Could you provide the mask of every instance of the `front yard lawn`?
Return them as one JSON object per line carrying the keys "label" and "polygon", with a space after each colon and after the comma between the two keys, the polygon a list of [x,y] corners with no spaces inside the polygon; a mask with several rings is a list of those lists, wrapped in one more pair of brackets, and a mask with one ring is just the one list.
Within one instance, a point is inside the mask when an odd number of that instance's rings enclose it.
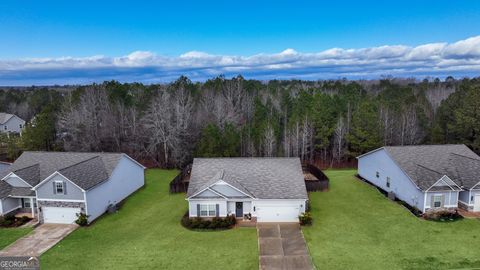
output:
{"label": "front yard lawn", "polygon": [[31,226],[27,228],[0,228],[0,250],[1,250],[7,246],[14,242],[18,239],[26,235],[32,231],[32,230]]}
{"label": "front yard lawn", "polygon": [[168,190],[168,184],[178,172],[163,170],[153,169],[147,171],[145,188],[132,195],[122,207],[118,213],[107,215],[86,228],[80,228],[67,237],[41,257],[42,268],[49,269],[258,269],[258,252],[256,232],[255,228],[244,228],[211,232],[196,232],[185,229],[180,224],[180,220],[187,209],[185,194],[169,195]]}
{"label": "front yard lawn", "polygon": [[310,196],[314,225],[303,229],[313,260],[318,269],[470,269],[480,267],[480,220],[466,219],[449,223],[442,223],[422,220],[414,216],[407,210],[398,204],[390,201],[374,188],[354,178],[355,170],[332,170],[326,172],[330,180],[330,191],[322,193],[311,193]]}

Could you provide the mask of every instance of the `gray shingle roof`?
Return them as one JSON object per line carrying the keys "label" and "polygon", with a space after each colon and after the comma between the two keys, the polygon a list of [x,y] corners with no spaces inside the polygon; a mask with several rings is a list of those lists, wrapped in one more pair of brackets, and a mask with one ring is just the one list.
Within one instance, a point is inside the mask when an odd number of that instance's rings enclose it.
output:
{"label": "gray shingle roof", "polygon": [[35,196],[35,193],[31,188],[27,187],[12,187],[12,188],[9,195],[12,196],[20,197],[29,196]]}
{"label": "gray shingle roof", "polygon": [[3,181],[0,180],[0,199],[1,199],[5,198],[9,196],[11,191],[13,187],[9,184],[7,182]]}
{"label": "gray shingle roof", "polygon": [[10,171],[15,173],[31,185],[34,186],[52,174],[57,171],[64,175],[77,185],[86,190],[108,179],[123,155],[120,153],[92,153],[70,152],[25,152],[10,166]]}
{"label": "gray shingle roof", "polygon": [[193,163],[187,198],[221,179],[222,180],[255,198],[264,199],[308,199],[301,166],[299,158],[195,158]]}
{"label": "gray shingle roof", "polygon": [[[454,181],[458,186],[468,188],[468,184],[474,182],[471,176],[476,175],[480,175],[480,171],[477,167],[465,164],[464,158],[470,161],[473,165],[480,157],[473,152],[469,148],[463,145],[428,145],[406,146],[388,146],[384,148],[388,153],[420,189],[425,191],[438,181],[445,174]],[[470,182],[466,179],[472,179]]]}

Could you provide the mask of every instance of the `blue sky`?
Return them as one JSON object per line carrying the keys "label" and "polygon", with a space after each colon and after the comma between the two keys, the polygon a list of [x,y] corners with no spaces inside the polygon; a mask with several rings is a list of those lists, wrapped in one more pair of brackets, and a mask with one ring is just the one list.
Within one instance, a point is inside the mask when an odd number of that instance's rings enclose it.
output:
{"label": "blue sky", "polygon": [[[422,65],[420,71],[411,67],[411,61],[407,65],[363,71],[348,71],[348,63],[317,62],[304,65],[298,63],[299,56],[308,57],[337,47],[345,50],[402,46],[413,49],[421,45],[445,43],[445,47],[480,35],[480,1],[390,1],[335,1],[167,1],[163,3],[108,1],[15,1],[4,0],[0,2],[0,85],[13,84],[83,83],[108,79],[150,82],[167,81],[184,73],[198,80],[222,74],[244,73],[253,78],[294,78],[324,79],[331,77],[372,78],[380,75],[417,76],[445,76],[449,72],[457,76],[474,76],[479,71],[476,52],[477,40],[469,41],[467,52],[462,54],[463,63],[455,62],[456,68],[444,69],[445,61]],[[259,62],[252,66],[248,59],[259,55],[270,56],[268,65],[262,60],[262,68],[256,68]],[[133,54],[141,57],[141,62],[136,58],[118,67],[116,59],[124,59]],[[196,61],[183,61],[181,67],[174,64],[184,54]],[[446,53],[435,51],[437,57]],[[294,61],[295,65],[280,65]],[[291,60],[294,51],[296,60]],[[289,57],[280,54],[285,51]],[[214,55],[218,61],[211,61]],[[282,62],[277,62],[279,56]]]}

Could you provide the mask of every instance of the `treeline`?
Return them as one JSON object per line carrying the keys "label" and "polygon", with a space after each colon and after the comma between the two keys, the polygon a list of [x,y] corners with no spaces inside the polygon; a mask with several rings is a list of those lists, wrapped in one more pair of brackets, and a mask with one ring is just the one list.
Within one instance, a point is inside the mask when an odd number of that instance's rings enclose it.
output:
{"label": "treeline", "polygon": [[443,81],[436,79],[419,82],[392,78],[375,81],[274,81],[264,82],[244,79],[239,76],[231,79],[220,77],[201,83],[194,83],[184,76],[172,83],[163,85],[121,84],[114,81],[78,87],[71,90],[38,88],[21,90],[9,89],[0,90],[0,101],[1,111],[15,113],[30,121],[21,138],[5,138],[12,158],[22,150],[49,150],[125,152],[152,165],[167,167],[181,166],[191,161],[193,157],[278,156],[298,156],[304,160],[321,159],[331,161],[344,161],[383,145],[405,145],[431,143],[465,143],[476,151],[480,151],[480,79],[455,80],[450,77]]}

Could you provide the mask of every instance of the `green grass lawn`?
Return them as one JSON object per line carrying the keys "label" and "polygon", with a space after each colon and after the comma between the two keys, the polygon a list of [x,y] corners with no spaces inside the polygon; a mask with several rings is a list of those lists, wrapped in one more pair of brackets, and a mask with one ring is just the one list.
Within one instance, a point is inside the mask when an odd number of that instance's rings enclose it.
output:
{"label": "green grass lawn", "polygon": [[169,195],[168,190],[168,184],[178,172],[153,169],[147,171],[145,188],[132,195],[122,207],[118,213],[108,215],[98,220],[88,228],[80,228],[67,237],[41,257],[42,268],[49,269],[258,269],[258,252],[256,232],[255,228],[243,228],[223,231],[209,232],[196,232],[185,229],[180,225],[180,220],[187,209],[185,194]]}
{"label": "green grass lawn", "polygon": [[26,235],[32,231],[32,228],[0,228],[0,250],[4,248],[14,242],[18,239]]}
{"label": "green grass lawn", "polygon": [[390,201],[374,188],[355,179],[353,175],[357,172],[353,170],[332,170],[326,172],[331,181],[330,191],[322,193],[311,193],[310,195],[314,225],[303,230],[314,262],[318,269],[470,269],[480,266],[480,220],[467,219],[450,223],[440,223],[422,220],[414,216],[407,210],[398,204]]}

